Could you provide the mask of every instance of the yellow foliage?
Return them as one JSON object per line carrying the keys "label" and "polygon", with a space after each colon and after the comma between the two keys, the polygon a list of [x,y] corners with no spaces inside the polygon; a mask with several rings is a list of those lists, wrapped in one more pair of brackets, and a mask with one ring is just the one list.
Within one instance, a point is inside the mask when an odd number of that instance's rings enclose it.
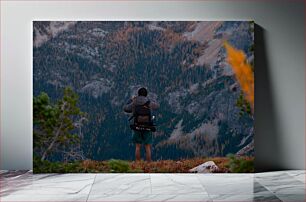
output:
{"label": "yellow foliage", "polygon": [[246,99],[250,104],[253,112],[254,108],[254,73],[253,73],[251,65],[247,63],[246,58],[246,57],[243,51],[236,49],[229,44],[229,43],[225,42],[224,45],[226,49],[227,53],[227,61],[230,65],[231,66],[236,78],[238,81],[245,96]]}

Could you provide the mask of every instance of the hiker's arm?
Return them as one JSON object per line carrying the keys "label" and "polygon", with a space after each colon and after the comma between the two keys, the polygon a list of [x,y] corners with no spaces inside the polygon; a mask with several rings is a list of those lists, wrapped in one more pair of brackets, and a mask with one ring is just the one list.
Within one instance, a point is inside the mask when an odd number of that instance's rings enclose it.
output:
{"label": "hiker's arm", "polygon": [[126,105],[124,107],[124,111],[127,113],[132,113],[133,104],[133,100],[131,98]]}
{"label": "hiker's arm", "polygon": [[153,111],[154,110],[158,109],[160,105],[158,105],[160,104],[154,101],[150,101],[150,107]]}

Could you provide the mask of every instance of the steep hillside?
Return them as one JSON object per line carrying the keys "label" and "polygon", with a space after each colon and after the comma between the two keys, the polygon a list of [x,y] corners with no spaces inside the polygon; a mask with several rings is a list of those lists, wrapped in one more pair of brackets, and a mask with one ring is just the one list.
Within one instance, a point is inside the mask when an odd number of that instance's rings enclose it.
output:
{"label": "steep hillside", "polygon": [[[161,106],[159,110],[155,112],[158,127],[158,131],[154,134],[153,159],[176,159],[192,157],[221,156],[237,152],[251,142],[254,138],[253,117],[246,113],[240,113],[241,109],[236,104],[241,93],[241,89],[234,76],[230,66],[225,61],[225,50],[222,42],[226,40],[235,47],[244,51],[248,58],[249,62],[253,62],[253,24],[249,22],[117,22],[34,22],[34,45],[33,49],[34,79],[34,95],[38,95],[41,91],[47,92],[53,100],[59,97],[65,86],[71,86],[80,96],[80,109],[87,113],[89,121],[82,129],[82,147],[87,158],[98,160],[106,160],[111,158],[133,160],[134,147],[131,141],[131,132],[128,121],[128,116],[122,110],[124,105],[131,96],[136,94],[137,89],[141,86],[147,87],[150,93],[148,97],[159,102]],[[56,154],[53,159],[61,159]]]}

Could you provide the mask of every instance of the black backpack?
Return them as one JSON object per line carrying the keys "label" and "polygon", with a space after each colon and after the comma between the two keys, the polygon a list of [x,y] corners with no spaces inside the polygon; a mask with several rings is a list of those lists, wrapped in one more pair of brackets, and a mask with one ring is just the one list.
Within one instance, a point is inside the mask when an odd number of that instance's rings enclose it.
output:
{"label": "black backpack", "polygon": [[134,120],[134,124],[137,125],[152,125],[151,116],[150,101],[148,101],[142,105],[135,105],[134,108],[133,114]]}
{"label": "black backpack", "polygon": [[134,106],[133,115],[131,118],[134,118],[134,124],[130,125],[130,126],[132,130],[141,131],[150,131],[155,132],[156,128],[155,128],[152,120],[151,117],[150,101],[148,101],[142,105],[136,105]]}

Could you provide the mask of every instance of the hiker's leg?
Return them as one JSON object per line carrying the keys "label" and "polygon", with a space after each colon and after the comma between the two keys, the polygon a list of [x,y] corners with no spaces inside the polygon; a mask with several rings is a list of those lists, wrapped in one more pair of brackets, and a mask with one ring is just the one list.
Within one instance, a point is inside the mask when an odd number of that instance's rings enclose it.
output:
{"label": "hiker's leg", "polygon": [[135,153],[135,155],[136,161],[140,161],[141,159],[141,152],[140,154],[141,148],[141,144],[136,144]]}
{"label": "hiker's leg", "polygon": [[146,144],[145,146],[146,154],[146,160],[147,162],[151,162],[151,145],[150,144]]}

